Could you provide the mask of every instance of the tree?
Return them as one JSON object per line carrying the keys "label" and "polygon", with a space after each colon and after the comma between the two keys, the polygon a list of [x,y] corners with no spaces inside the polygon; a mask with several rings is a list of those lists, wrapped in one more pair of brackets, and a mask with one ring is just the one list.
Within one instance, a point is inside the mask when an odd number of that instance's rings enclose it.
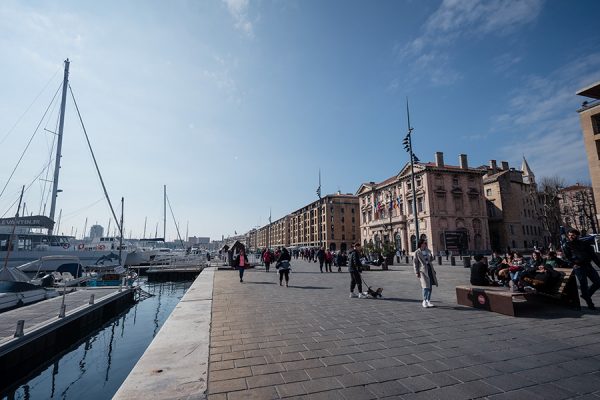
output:
{"label": "tree", "polygon": [[565,187],[565,183],[564,179],[558,176],[543,177],[537,189],[533,184],[532,191],[533,200],[538,204],[537,211],[538,216],[545,230],[550,233],[552,243],[558,245],[560,238],[560,232],[561,216],[559,202],[561,195],[561,190]]}
{"label": "tree", "polygon": [[565,225],[576,228],[582,232],[597,233],[598,229],[596,215],[596,210],[593,192],[590,186],[577,184],[562,191],[561,206],[561,213]]}

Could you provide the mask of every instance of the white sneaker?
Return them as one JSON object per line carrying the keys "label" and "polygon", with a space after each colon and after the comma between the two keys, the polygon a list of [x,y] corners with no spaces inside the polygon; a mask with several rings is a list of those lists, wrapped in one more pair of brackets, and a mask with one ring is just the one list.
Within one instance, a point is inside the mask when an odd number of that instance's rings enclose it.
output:
{"label": "white sneaker", "polygon": [[355,298],[358,297],[357,294],[356,294],[353,292],[352,292],[349,297],[351,298]]}
{"label": "white sneaker", "polygon": [[428,300],[426,300],[426,305],[428,308],[435,307],[435,305]]}
{"label": "white sneaker", "polygon": [[362,293],[359,293],[358,296],[359,300],[360,299],[368,298],[366,297],[368,296]]}
{"label": "white sneaker", "polygon": [[427,301],[425,300],[423,300],[422,305],[423,308],[427,308],[428,307],[427,305]]}

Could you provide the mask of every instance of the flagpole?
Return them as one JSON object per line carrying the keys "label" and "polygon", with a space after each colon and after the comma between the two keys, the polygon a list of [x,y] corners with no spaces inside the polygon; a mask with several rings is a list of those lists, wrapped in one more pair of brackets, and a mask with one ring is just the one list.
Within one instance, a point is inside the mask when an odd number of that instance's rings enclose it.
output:
{"label": "flagpole", "polygon": [[319,199],[318,206],[318,236],[319,248],[323,247],[322,246],[322,228],[321,224],[322,216],[322,207],[321,186],[321,171],[319,167],[319,184],[317,190],[317,194]]}

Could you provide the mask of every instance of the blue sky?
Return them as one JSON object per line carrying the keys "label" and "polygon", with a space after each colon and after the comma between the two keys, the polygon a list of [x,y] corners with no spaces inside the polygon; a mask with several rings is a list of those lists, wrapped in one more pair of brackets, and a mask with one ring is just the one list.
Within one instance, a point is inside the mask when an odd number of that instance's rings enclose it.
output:
{"label": "blue sky", "polygon": [[[215,239],[266,224],[270,208],[274,220],[315,200],[319,167],[322,171],[323,193],[354,193],[363,181],[381,181],[398,172],[408,160],[400,142],[406,133],[406,97],[410,102],[415,152],[422,161],[431,161],[436,151],[444,151],[446,163],[457,164],[459,153],[468,154],[470,166],[487,164],[490,159],[505,160],[519,168],[523,154],[538,177],[559,175],[569,183],[590,181],[577,110],[584,99],[575,95],[576,90],[600,80],[600,32],[597,28],[598,1],[487,0],[441,1],[249,1],[13,1],[0,1],[0,51],[4,56],[0,68],[0,149],[0,184],[3,188],[62,78],[62,60],[71,58],[71,83],[113,203],[125,197],[125,234],[140,238],[147,217],[147,237],[162,231],[162,190],[164,184],[182,234],[209,236]],[[58,209],[62,209],[61,232],[81,234],[86,219],[108,226],[109,213],[71,101],[67,106]],[[13,215],[20,185],[33,183],[25,195],[28,213],[41,210],[43,182],[35,179],[49,161],[49,145],[55,117],[43,124],[0,199],[0,214]],[[173,220],[168,216],[167,239],[176,238]]]}

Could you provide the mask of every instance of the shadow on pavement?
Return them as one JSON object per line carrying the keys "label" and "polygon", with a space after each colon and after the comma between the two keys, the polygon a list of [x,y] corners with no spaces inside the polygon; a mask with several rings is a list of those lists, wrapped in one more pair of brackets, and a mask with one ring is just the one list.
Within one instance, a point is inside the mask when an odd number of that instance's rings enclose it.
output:
{"label": "shadow on pavement", "polygon": [[332,287],[328,287],[310,286],[303,286],[289,285],[290,288],[307,289],[333,289]]}

